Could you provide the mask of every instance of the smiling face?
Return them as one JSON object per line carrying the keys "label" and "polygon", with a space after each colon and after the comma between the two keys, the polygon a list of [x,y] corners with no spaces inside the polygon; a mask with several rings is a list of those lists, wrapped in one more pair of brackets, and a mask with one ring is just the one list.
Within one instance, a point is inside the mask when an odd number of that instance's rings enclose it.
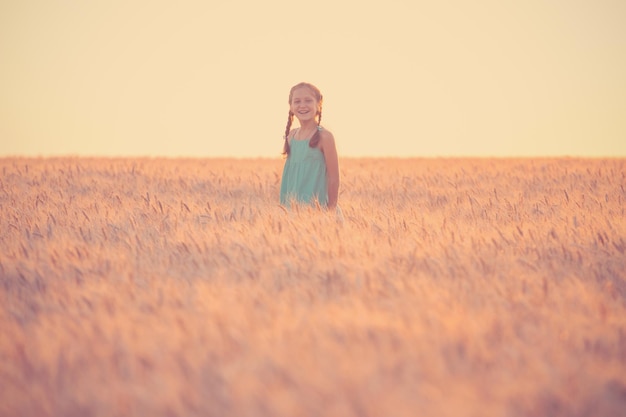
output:
{"label": "smiling face", "polygon": [[294,88],[290,97],[290,111],[297,117],[301,124],[312,119],[314,120],[319,113],[321,104],[316,96],[315,92],[305,86]]}

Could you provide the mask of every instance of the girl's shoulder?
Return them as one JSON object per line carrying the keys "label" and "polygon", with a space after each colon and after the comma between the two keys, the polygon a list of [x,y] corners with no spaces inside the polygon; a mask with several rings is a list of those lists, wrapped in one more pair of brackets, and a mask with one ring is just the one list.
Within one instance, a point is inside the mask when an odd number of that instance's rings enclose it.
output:
{"label": "girl's shoulder", "polygon": [[291,129],[288,135],[287,140],[290,145],[292,139],[295,135],[298,130],[298,128],[295,128]]}
{"label": "girl's shoulder", "polygon": [[319,128],[320,137],[320,141],[329,142],[334,142],[334,137],[332,133],[332,132],[321,126]]}

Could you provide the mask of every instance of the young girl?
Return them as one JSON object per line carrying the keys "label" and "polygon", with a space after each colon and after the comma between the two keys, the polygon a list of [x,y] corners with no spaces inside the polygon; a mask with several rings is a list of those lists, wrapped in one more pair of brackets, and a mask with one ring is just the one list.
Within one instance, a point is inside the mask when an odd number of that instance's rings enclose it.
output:
{"label": "young girl", "polygon": [[[340,182],[337,152],[333,135],[320,125],[322,114],[322,95],[318,88],[308,83],[300,83],[291,88],[289,99],[290,109],[285,134],[285,140],[283,153],[287,156],[283,172],[280,193],[280,203],[285,206],[293,202],[311,204],[319,203],[320,206],[335,210],[337,206],[338,192]],[[291,127],[295,114],[301,127],[292,130]]]}

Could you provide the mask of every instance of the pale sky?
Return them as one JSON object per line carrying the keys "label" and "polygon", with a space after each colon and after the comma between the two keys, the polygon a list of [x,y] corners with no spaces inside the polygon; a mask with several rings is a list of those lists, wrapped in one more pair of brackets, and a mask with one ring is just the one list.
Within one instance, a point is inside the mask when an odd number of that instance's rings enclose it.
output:
{"label": "pale sky", "polygon": [[626,156],[626,0],[524,0],[430,1],[408,0],[362,1],[323,0],[300,2],[278,0],[140,1],[96,0],[92,1],[0,0],[0,156],[193,156],[280,157],[290,87],[303,80],[318,85],[324,96],[323,125],[334,133],[340,156]]}

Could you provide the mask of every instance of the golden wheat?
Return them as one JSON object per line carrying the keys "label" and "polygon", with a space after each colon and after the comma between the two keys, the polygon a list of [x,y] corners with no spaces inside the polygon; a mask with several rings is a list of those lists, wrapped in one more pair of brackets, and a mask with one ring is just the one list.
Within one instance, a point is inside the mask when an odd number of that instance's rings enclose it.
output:
{"label": "golden wheat", "polygon": [[0,160],[0,327],[0,416],[136,415],[271,416],[522,416],[619,415],[626,407],[626,161],[618,159],[342,159],[341,219],[305,206],[286,211],[277,204],[282,160],[14,158]]}

